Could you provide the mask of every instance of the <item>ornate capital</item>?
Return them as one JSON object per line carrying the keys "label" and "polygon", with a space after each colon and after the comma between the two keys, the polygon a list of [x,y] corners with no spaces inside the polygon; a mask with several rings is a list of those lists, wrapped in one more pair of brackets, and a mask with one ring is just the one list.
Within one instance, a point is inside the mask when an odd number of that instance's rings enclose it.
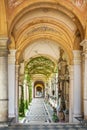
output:
{"label": "ornate capital", "polygon": [[82,47],[83,45],[83,54],[85,57],[86,59],[87,57],[87,39],[83,40],[80,44]]}
{"label": "ornate capital", "polygon": [[80,44],[82,47],[83,45],[83,51],[87,50],[87,39],[84,39]]}
{"label": "ornate capital", "polygon": [[73,58],[74,64],[81,64],[81,51],[79,50],[74,50],[73,52],[74,60]]}
{"label": "ornate capital", "polygon": [[11,53],[8,55],[8,63],[11,64],[15,64],[16,58],[15,54],[16,56],[16,51],[17,50],[13,49],[8,51]]}
{"label": "ornate capital", "polygon": [[7,47],[8,39],[7,37],[3,38],[0,38],[0,57],[3,56],[7,56],[8,51]]}

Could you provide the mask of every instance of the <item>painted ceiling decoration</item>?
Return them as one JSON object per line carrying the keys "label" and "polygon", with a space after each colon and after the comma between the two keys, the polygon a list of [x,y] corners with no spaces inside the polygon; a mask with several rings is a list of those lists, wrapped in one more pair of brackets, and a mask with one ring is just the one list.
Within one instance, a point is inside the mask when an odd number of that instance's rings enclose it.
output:
{"label": "painted ceiling decoration", "polygon": [[8,0],[8,4],[9,8],[13,8],[21,4],[24,0]]}
{"label": "painted ceiling decoration", "polygon": [[[12,44],[10,44],[8,48],[11,49],[16,49],[16,55],[17,63],[19,63],[21,58],[22,56],[23,58],[23,51],[29,46],[35,41],[41,39],[47,39],[56,42],[60,47],[64,49],[64,50],[67,54],[69,58],[69,62],[70,64],[73,63],[72,58],[73,60],[73,55],[72,51],[74,50],[78,50],[80,49],[80,45],[79,43],[84,39],[85,35],[84,30],[85,30],[86,14],[84,13],[87,9],[87,0],[43,0],[6,0],[7,8],[7,15],[9,35],[10,39],[12,39],[12,36],[14,40],[11,40]],[[35,74],[40,73],[41,75],[41,71],[39,68],[37,73]],[[32,69],[31,74],[35,72]]]}
{"label": "painted ceiling decoration", "polygon": [[[28,1],[26,0],[8,0],[9,9],[10,8],[14,8],[19,5],[25,1]],[[80,7],[87,3],[87,0],[66,0],[68,1],[76,5],[76,6],[80,6]],[[56,1],[57,3],[57,0]]]}
{"label": "painted ceiling decoration", "polygon": [[53,73],[54,73],[55,69],[55,63],[49,59],[43,56],[38,56],[40,57],[31,58],[31,60],[26,64],[25,69],[25,73],[27,73],[31,76],[37,74],[42,74],[48,77]]}

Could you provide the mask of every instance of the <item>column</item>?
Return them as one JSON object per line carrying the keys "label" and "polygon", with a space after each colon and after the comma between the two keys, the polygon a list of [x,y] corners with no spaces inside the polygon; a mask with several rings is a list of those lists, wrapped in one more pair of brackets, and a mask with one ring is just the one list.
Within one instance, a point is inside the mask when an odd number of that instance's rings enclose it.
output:
{"label": "column", "polygon": [[16,80],[15,93],[15,111],[16,121],[17,124],[18,120],[18,105],[19,93],[19,87],[18,82],[19,70],[19,66],[20,65],[16,64]]}
{"label": "column", "polygon": [[69,94],[69,122],[72,123],[73,121],[73,79],[74,81],[73,77],[73,73],[74,75],[73,70],[73,65],[70,65],[69,67],[70,81]]}
{"label": "column", "polygon": [[0,38],[0,122],[7,122],[8,120],[8,55],[7,44],[7,40],[9,39],[5,38]]}
{"label": "column", "polygon": [[15,56],[16,50],[12,49],[14,50],[10,50],[10,54],[8,56],[8,90],[9,96],[8,94],[9,98],[9,102],[8,106],[9,110],[8,108],[9,117],[15,117]]}
{"label": "column", "polygon": [[27,101],[29,104],[29,88],[27,84]]}
{"label": "column", "polygon": [[24,101],[28,100],[27,99],[27,80],[25,78],[23,86],[24,88]]}
{"label": "column", "polygon": [[82,81],[81,76],[81,51],[77,50],[75,50],[74,52],[73,50],[74,60],[74,76],[73,91],[73,122],[77,122],[76,121],[74,117],[78,117],[82,116],[82,106],[81,108],[82,100],[82,95],[81,94],[82,92],[81,87],[82,83],[81,79]]}
{"label": "column", "polygon": [[82,54],[82,113],[84,113],[84,97],[83,99],[84,95],[84,79],[85,67],[84,68],[85,62],[85,57],[83,52]]}
{"label": "column", "polygon": [[84,118],[87,119],[87,40],[83,40],[85,41],[82,41],[81,45],[83,46],[83,50],[84,58],[85,62],[84,60],[84,79],[83,82],[84,80],[83,86],[84,84],[83,89],[83,106],[84,104],[83,108],[84,114]]}

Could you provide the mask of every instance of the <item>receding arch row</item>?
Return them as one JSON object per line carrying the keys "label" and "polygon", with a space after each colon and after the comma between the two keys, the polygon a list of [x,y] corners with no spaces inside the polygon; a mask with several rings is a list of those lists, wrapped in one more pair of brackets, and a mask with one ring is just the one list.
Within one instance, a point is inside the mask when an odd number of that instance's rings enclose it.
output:
{"label": "receding arch row", "polygon": [[44,23],[40,23],[38,24],[34,24],[36,25],[27,28],[21,33],[17,40],[16,44],[16,48],[17,48],[22,45],[23,41],[24,41],[28,38],[33,36],[34,35],[41,33],[45,34],[46,33],[50,34],[51,32],[53,35],[57,35],[57,37],[61,37],[60,38],[65,40],[63,41],[66,41],[68,45],[72,48],[73,48],[74,38],[74,34],[70,33],[70,31],[66,28],[63,26],[62,28],[59,24],[59,26],[52,25],[54,24]]}
{"label": "receding arch row", "polygon": [[67,42],[60,38],[55,34],[55,35],[51,33],[50,34],[44,33],[46,34],[41,33],[43,34],[39,33],[41,34],[34,35],[31,37],[30,37],[24,41],[22,45],[18,48],[16,55],[17,62],[19,62],[19,60],[21,56],[23,53],[23,52],[26,48],[26,47],[30,45],[35,41],[39,39],[43,39],[44,38],[50,40],[51,40],[57,43],[59,47],[60,46],[67,54],[69,59],[69,63],[72,64],[73,60],[72,62],[73,56],[73,52],[72,54],[73,49],[69,47],[69,44],[68,46]]}
{"label": "receding arch row", "polygon": [[[45,54],[37,54],[36,56],[36,54],[33,56],[29,59],[27,59],[27,62],[25,58],[25,67],[29,61],[30,63],[30,60],[41,56],[44,57],[48,58],[49,59],[56,65],[57,65],[58,59],[57,60],[53,57],[49,55]],[[33,43],[32,42],[32,44],[33,44]]]}
{"label": "receding arch row", "polygon": [[[66,13],[66,12],[59,11],[55,12],[56,9],[53,10],[52,6],[50,9],[52,10],[46,12],[46,13],[41,15],[42,16],[38,16],[38,12],[41,12],[37,10],[41,9],[42,9],[41,7],[37,8],[39,9],[35,8],[33,13],[33,10],[30,10],[30,12],[26,12],[24,11],[27,9],[23,10],[22,15],[20,12],[20,15],[18,15],[12,24],[11,28],[10,29],[9,36],[11,33],[11,31],[15,39],[15,41],[17,41],[17,37],[16,36],[20,37],[18,36],[24,31],[29,28],[33,25],[37,23],[47,23],[52,24],[58,26],[63,28],[61,29],[65,31],[65,29],[67,34],[68,32],[68,36],[71,32],[72,34],[72,38],[74,34],[75,36],[76,31],[78,30],[79,33],[81,37],[82,40],[84,36],[82,35],[84,35],[82,26],[76,17],[74,17],[74,14],[71,14],[71,16],[68,16]],[[36,15],[37,16],[36,18],[34,13],[36,12],[37,12]],[[51,11],[50,16],[49,13],[47,14],[47,12],[49,12]],[[43,8],[44,11],[45,9],[44,5]],[[50,8],[46,8],[48,11],[49,9]],[[53,11],[54,13],[54,14],[52,13]],[[27,17],[24,16],[27,15]],[[31,16],[34,15],[33,17]],[[69,11],[68,13],[70,13]],[[29,17],[28,15],[29,13]],[[46,6],[46,3],[45,4]],[[25,12],[25,15],[24,13]]]}
{"label": "receding arch row", "polygon": [[[8,25],[9,29],[13,30],[12,29],[12,28],[15,23],[15,22],[18,18],[16,17],[19,17],[26,13],[27,12],[33,9],[40,7],[40,8],[44,6],[44,7],[48,7],[57,9],[63,11],[61,12],[65,12],[69,17],[71,15],[72,18],[74,13],[74,16],[75,14],[74,18],[75,16],[77,18],[82,26],[84,26],[84,19],[81,15],[81,14],[78,9],[76,9],[74,5],[69,2],[68,4],[66,1],[61,2],[61,1],[48,0],[44,2],[41,0],[34,0],[32,1],[26,1],[22,3],[14,9],[14,10],[11,16],[9,16],[10,18],[9,23],[9,27]],[[70,12],[74,12],[72,13]]]}

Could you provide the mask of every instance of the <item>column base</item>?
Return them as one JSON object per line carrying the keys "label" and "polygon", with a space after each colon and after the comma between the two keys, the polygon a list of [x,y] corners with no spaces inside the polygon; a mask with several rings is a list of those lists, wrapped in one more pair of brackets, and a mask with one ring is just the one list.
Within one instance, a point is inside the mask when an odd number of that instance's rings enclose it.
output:
{"label": "column base", "polygon": [[8,122],[0,122],[0,127],[8,127]]}
{"label": "column base", "polygon": [[82,117],[82,114],[74,114],[73,117],[73,123],[78,123],[80,122],[76,119],[74,118],[77,117]]}
{"label": "column base", "polygon": [[84,118],[87,119],[87,99],[84,99]]}

